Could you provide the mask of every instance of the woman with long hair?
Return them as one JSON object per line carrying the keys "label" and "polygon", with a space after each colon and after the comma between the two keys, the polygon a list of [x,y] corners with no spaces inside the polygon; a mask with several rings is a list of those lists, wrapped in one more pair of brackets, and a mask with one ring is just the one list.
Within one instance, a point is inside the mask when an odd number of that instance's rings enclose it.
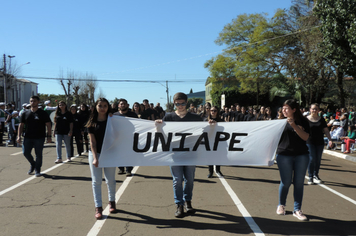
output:
{"label": "woman with long hair", "polygon": [[[89,142],[88,135],[87,131],[84,126],[85,126],[88,121],[89,117],[90,117],[90,113],[91,113],[88,107],[85,103],[82,103],[80,106],[79,114],[82,125],[82,128],[84,140],[86,151],[87,152],[89,152]],[[84,147],[83,150],[84,152]]]}
{"label": "woman with long hair", "polygon": [[109,206],[110,206],[109,213],[117,213],[116,207],[115,196],[116,188],[115,173],[116,167],[111,167],[99,168],[98,166],[106,128],[108,116],[109,113],[111,113],[111,108],[108,101],[104,98],[99,98],[95,104],[95,108],[92,113],[86,125],[88,132],[90,140],[91,151],[89,153],[89,164],[91,173],[93,194],[94,198],[95,208],[96,209],[95,214],[95,219],[102,219],[102,192],[101,194],[102,177],[103,171],[105,178],[108,189]]}
{"label": "woman with long hair", "polygon": [[[212,106],[210,110],[210,114],[208,116],[204,121],[215,122],[223,122],[225,121],[221,119],[218,113],[219,112],[219,108],[216,106]],[[221,165],[216,165],[215,167],[217,176],[220,177],[221,177],[224,175],[221,173],[220,166]],[[214,169],[213,165],[209,165],[209,171],[208,178],[212,178]]]}
{"label": "woman with long hair", "polygon": [[139,103],[137,102],[135,102],[132,107],[132,111],[138,116],[139,119],[141,117],[142,113],[141,107]]}
{"label": "woman with long hair", "polygon": [[73,138],[75,138],[76,145],[78,154],[78,156],[81,156],[83,151],[83,146],[82,127],[83,126],[80,115],[77,112],[77,108],[75,104],[74,104],[70,106],[70,111],[73,117],[73,134],[71,138],[70,136],[71,155],[73,158],[74,154],[74,143]]}
{"label": "woman with long hair", "polygon": [[310,106],[310,115],[306,116],[309,121],[310,129],[310,135],[307,141],[307,145],[309,150],[309,159],[310,159],[308,168],[309,176],[308,184],[310,185],[316,183],[322,183],[322,181],[319,177],[319,171],[321,163],[322,155],[324,148],[324,134],[326,135],[329,141],[329,146],[332,146],[333,144],[331,140],[331,136],[324,118],[318,115],[319,111],[320,111],[319,104],[315,103]]}
{"label": "woman with long hair", "polygon": [[265,110],[265,118],[263,119],[268,120],[272,120],[272,112],[270,107],[267,107]]}
{"label": "woman with long hair", "polygon": [[265,120],[266,115],[266,111],[264,106],[262,106],[261,105],[260,110],[256,117],[256,120]]}
{"label": "woman with long hair", "polygon": [[62,141],[64,141],[67,157],[68,162],[72,161],[71,160],[71,156],[70,139],[72,135],[73,131],[73,119],[72,114],[68,111],[66,103],[63,101],[59,101],[56,111],[55,111],[53,135],[55,138],[56,142],[56,146],[57,158],[55,162],[56,163],[62,163]]}
{"label": "woman with long hair", "polygon": [[281,179],[279,189],[279,204],[276,212],[280,215],[285,215],[286,211],[285,212],[286,201],[290,185],[293,183],[294,187],[294,207],[293,216],[294,216],[303,221],[308,220],[301,210],[304,186],[304,180],[309,161],[309,155],[308,148],[305,141],[309,138],[309,122],[301,113],[298,103],[294,99],[289,99],[284,102],[282,109],[283,115],[287,118],[287,123],[282,134],[277,150],[277,162]]}

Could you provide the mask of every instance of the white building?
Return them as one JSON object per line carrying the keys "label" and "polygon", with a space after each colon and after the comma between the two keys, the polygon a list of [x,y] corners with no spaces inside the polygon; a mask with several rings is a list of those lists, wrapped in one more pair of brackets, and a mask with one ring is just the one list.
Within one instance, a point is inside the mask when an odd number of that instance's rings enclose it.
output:
{"label": "white building", "polygon": [[[39,94],[38,93],[38,84],[34,82],[24,79],[18,79],[14,77],[11,77],[13,78],[7,80],[6,88],[7,86],[6,93],[7,103],[11,103],[14,102],[15,104],[15,109],[19,110],[20,109],[22,108],[22,104],[24,103],[28,103],[31,96]],[[2,73],[0,73],[0,101],[5,103],[4,98],[4,77]]]}

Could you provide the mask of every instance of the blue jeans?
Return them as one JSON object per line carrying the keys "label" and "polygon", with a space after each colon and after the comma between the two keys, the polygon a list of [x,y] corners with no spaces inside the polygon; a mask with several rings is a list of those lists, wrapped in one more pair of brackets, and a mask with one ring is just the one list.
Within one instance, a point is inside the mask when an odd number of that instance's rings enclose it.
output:
{"label": "blue jeans", "polygon": [[[102,207],[102,190],[101,192],[102,178],[103,172],[104,170],[104,175],[108,189],[108,193],[109,201],[115,201],[116,185],[115,175],[116,167],[110,167],[102,168],[96,167],[92,164],[93,160],[93,155],[91,151],[89,151],[89,155],[88,158],[91,174],[92,182],[92,186],[94,199],[95,207]],[[100,156],[100,154],[98,154],[98,159]],[[100,158],[99,161],[100,163]]]}
{"label": "blue jeans", "polygon": [[286,201],[290,185],[291,185],[293,180],[294,190],[294,211],[301,210],[303,195],[304,186],[304,182],[305,176],[309,161],[309,157],[307,153],[303,155],[288,156],[286,155],[277,155],[277,162],[279,169],[280,176],[281,180],[279,188],[279,205],[286,205]]}
{"label": "blue jeans", "polygon": [[67,135],[56,134],[55,136],[56,140],[56,145],[57,159],[62,159],[62,139],[64,142],[66,150],[67,158],[70,158],[71,156],[70,138],[72,138]]}
{"label": "blue jeans", "polygon": [[[173,187],[175,203],[179,205],[184,205],[185,201],[191,201],[193,189],[195,172],[195,166],[172,166],[170,167],[172,178],[173,176]],[[183,180],[184,182],[184,189],[183,186]]]}
{"label": "blue jeans", "polygon": [[318,176],[321,163],[322,155],[324,147],[324,145],[319,145],[307,144],[309,151],[309,164],[308,169],[309,177]]}
{"label": "blue jeans", "polygon": [[[31,139],[24,137],[22,147],[24,156],[27,159],[31,166],[35,168],[35,172],[38,173],[40,173],[42,164],[43,156],[43,150],[45,139],[46,138],[32,139]],[[36,160],[34,160],[34,158],[31,153],[33,148],[35,149]]]}

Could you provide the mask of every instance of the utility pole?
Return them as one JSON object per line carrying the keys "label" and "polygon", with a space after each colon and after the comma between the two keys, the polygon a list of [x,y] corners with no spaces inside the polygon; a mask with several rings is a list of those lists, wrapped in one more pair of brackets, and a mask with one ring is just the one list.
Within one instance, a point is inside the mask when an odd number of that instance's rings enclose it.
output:
{"label": "utility pole", "polygon": [[4,66],[3,71],[4,75],[3,73],[4,81],[4,101],[6,105],[7,103],[7,95],[6,82],[7,78],[6,63],[6,56],[7,55],[3,54],[3,62]]}
{"label": "utility pole", "polygon": [[166,86],[167,100],[167,108],[169,108],[169,92],[168,85],[168,81],[166,81]]}

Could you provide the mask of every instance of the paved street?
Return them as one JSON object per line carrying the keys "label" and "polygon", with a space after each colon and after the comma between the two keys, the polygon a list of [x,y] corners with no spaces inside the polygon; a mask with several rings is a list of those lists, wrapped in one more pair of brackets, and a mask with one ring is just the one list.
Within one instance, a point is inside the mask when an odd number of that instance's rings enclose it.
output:
{"label": "paved street", "polygon": [[[208,170],[206,166],[197,166],[193,200],[193,206],[198,209],[195,215],[178,219],[174,217],[175,207],[173,198],[172,183],[169,167],[136,167],[134,177],[117,176],[117,199],[119,212],[99,221],[94,219],[94,205],[92,193],[90,173],[87,156],[76,157],[71,163],[55,164],[55,144],[48,144],[44,150],[43,177],[36,178],[26,174],[30,166],[21,152],[21,148],[9,147],[0,147],[0,210],[0,235],[106,235],[233,235],[352,235],[356,235],[356,162],[342,159],[327,154],[323,155],[320,177],[326,182],[322,185],[305,186],[304,200],[302,209],[309,218],[309,222],[302,222],[292,216],[293,202],[293,187],[291,187],[287,203],[287,215],[281,217],[275,213],[278,202],[279,173],[276,165],[269,167],[254,166],[246,167],[222,166],[225,178],[207,178]],[[103,182],[103,198],[106,208],[107,196],[107,185]],[[107,208],[104,215],[108,212]]]}

